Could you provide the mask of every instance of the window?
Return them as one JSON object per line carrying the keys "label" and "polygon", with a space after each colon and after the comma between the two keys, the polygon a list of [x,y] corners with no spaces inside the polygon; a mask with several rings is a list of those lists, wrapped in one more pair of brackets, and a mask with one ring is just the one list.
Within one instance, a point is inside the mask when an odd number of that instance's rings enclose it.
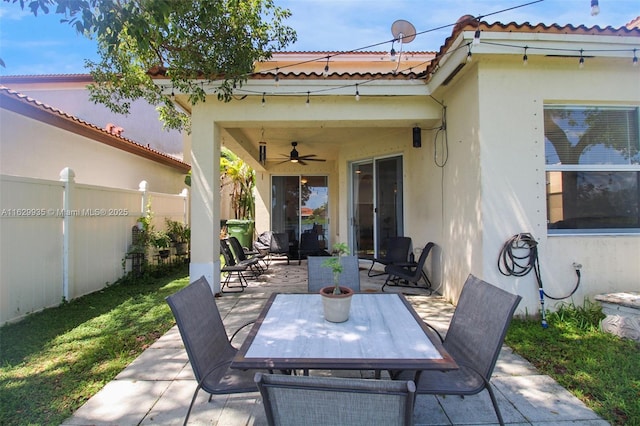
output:
{"label": "window", "polygon": [[548,233],[607,232],[640,232],[640,164],[639,109],[635,107],[592,107],[547,105],[544,109]]}

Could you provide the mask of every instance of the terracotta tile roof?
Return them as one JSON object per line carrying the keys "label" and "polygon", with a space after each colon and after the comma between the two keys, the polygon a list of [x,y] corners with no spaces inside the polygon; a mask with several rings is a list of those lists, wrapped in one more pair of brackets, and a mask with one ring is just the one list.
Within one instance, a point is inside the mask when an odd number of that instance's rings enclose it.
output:
{"label": "terracotta tile roof", "polygon": [[609,26],[603,28],[598,26],[588,27],[584,25],[575,26],[573,25],[566,25],[562,26],[558,24],[547,25],[540,23],[535,25],[528,22],[521,24],[513,22],[505,24],[497,22],[491,24],[483,21],[477,22],[472,15],[465,15],[460,18],[452,31],[452,35],[447,38],[436,55],[436,58],[431,62],[427,68],[427,73],[432,72],[457,38],[462,31],[474,31],[478,29],[489,32],[530,33],[539,33],[565,35],[589,35],[612,36],[640,37],[639,17],[622,27],[616,28]]}
{"label": "terracotta tile roof", "polygon": [[7,86],[11,86],[11,84],[34,83],[56,83],[67,82],[90,83],[94,81],[90,74],[50,74],[48,75],[18,75],[0,76],[0,83]]}
{"label": "terracotta tile roof", "polygon": [[127,138],[117,135],[46,104],[12,90],[5,86],[0,86],[0,107],[74,133],[156,162],[170,166],[185,172],[190,171],[190,165],[164,153],[137,143]]}

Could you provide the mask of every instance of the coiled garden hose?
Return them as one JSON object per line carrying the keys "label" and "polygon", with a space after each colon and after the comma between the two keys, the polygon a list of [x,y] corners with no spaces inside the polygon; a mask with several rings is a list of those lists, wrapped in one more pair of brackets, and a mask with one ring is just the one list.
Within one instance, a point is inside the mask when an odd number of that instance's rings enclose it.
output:
{"label": "coiled garden hose", "polygon": [[542,321],[542,328],[548,328],[544,303],[544,296],[553,300],[561,300],[571,297],[577,290],[580,284],[581,276],[580,270],[581,265],[574,264],[577,280],[576,284],[572,291],[567,295],[562,297],[557,297],[551,296],[544,291],[540,270],[537,245],[539,245],[531,233],[522,233],[512,236],[503,246],[498,261],[498,268],[502,275],[509,276],[522,277],[527,275],[533,270],[537,279],[540,300]]}

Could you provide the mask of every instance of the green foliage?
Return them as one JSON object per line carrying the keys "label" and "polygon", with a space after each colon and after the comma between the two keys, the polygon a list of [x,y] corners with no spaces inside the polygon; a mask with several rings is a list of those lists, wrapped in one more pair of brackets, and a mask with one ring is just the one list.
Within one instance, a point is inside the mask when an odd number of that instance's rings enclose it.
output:
{"label": "green foliage", "polygon": [[343,271],[343,267],[341,262],[340,257],[349,253],[349,246],[345,243],[339,242],[334,244],[333,249],[337,256],[332,256],[323,261],[322,266],[331,269],[333,274],[334,285],[334,289],[333,294],[341,294],[339,283],[339,279],[340,275]]}
{"label": "green foliage", "polygon": [[190,227],[184,223],[172,220],[167,218],[165,220],[167,227],[167,233],[171,241],[175,244],[188,243],[190,240]]}
{"label": "green foliage", "polygon": [[223,146],[221,150],[220,167],[220,173],[221,187],[228,184],[232,185],[231,204],[235,215],[235,219],[253,219],[255,215],[254,189],[255,187],[255,171],[233,152]]}
{"label": "green foliage", "polygon": [[542,328],[538,319],[513,319],[505,341],[515,352],[528,360],[544,374],[548,374],[561,385],[579,398],[599,415],[614,425],[640,425],[640,345],[632,340],[625,339],[600,331],[598,325],[602,314],[600,308],[592,303],[585,302],[585,306],[580,307],[569,304],[560,305],[557,312],[551,313],[547,316],[549,328]]}
{"label": "green foliage", "polygon": [[[129,113],[132,100],[144,99],[157,107],[166,127],[189,130],[189,117],[177,108],[171,92],[186,94],[191,105],[205,100],[206,94],[202,82],[213,84],[218,100],[231,101],[234,87],[241,87],[253,70],[254,62],[270,58],[273,52],[281,50],[296,40],[295,31],[282,23],[291,16],[288,10],[275,6],[273,0],[196,0],[192,1],[158,0],[123,1],[119,0],[35,0],[27,3],[23,0],[12,0],[24,9],[26,3],[34,15],[51,13],[50,7],[79,33],[98,40],[99,62],[86,61],[96,84],[90,85],[91,99],[104,104],[117,113]],[[164,90],[154,84],[151,73],[159,74],[170,81],[172,91]]]}
{"label": "green foliage", "polygon": [[130,276],[99,291],[29,316],[20,322],[0,327],[0,425],[60,424],[118,374],[144,350],[172,327],[175,321],[164,298],[189,284],[188,270],[184,265],[177,269],[162,268],[160,279],[149,274],[135,280]]}

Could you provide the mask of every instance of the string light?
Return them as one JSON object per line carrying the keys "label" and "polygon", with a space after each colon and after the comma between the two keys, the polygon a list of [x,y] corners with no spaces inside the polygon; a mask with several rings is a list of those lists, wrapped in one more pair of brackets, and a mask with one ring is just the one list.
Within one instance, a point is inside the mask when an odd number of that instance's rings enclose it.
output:
{"label": "string light", "polygon": [[328,56],[326,57],[327,61],[326,64],[324,68],[323,76],[326,77],[328,76],[329,72],[329,64],[330,56]]}
{"label": "string light", "polygon": [[594,16],[598,15],[600,13],[599,4],[598,0],[591,0],[591,15]]}
{"label": "string light", "polygon": [[310,106],[310,91],[307,91],[307,97],[305,106],[308,107]]}
{"label": "string light", "polygon": [[585,62],[583,54],[583,49],[580,49],[580,53],[579,66],[580,69],[584,68],[584,64]]}
{"label": "string light", "polygon": [[395,62],[396,58],[396,52],[394,48],[394,44],[395,40],[392,42],[392,46],[390,52],[390,60],[391,62]]}
{"label": "string light", "polygon": [[481,31],[482,30],[478,29],[475,32],[473,41],[473,45],[477,45],[480,43]]}
{"label": "string light", "polygon": [[525,46],[524,51],[523,60],[523,64],[524,66],[528,65],[528,59],[527,52],[528,46]]}
{"label": "string light", "polygon": [[263,106],[263,108],[266,104],[265,94],[267,93],[263,92],[262,97],[261,106]]}
{"label": "string light", "polygon": [[632,65],[634,66],[638,66],[638,58],[636,54],[637,49],[635,47],[633,50],[633,56]]}
{"label": "string light", "polygon": [[356,84],[355,87],[356,87],[355,94],[355,100],[358,101],[360,100],[360,96],[358,88],[358,84]]}
{"label": "string light", "polygon": [[279,68],[276,68],[275,82],[275,86],[278,87],[279,87]]}
{"label": "string light", "polygon": [[468,49],[467,57],[466,60],[467,62],[471,62],[472,60],[472,54],[470,45],[467,45]]}

